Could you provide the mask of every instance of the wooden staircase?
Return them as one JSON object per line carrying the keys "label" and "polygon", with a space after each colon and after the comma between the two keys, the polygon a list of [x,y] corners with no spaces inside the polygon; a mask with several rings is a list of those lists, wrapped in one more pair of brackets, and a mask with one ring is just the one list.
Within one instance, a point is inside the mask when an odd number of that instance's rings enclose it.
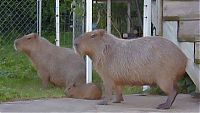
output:
{"label": "wooden staircase", "polygon": [[[200,91],[200,7],[199,9],[200,4],[199,0],[164,0],[161,2],[157,2],[161,0],[156,0],[158,1],[152,2],[152,11],[153,9],[152,16],[152,22],[155,26],[155,28],[159,29],[162,31],[162,35],[173,42],[184,52],[188,59],[188,62],[186,70],[188,74],[193,81],[196,86]],[[162,14],[162,19],[158,18],[160,14]],[[159,4],[157,3],[161,3],[161,5]]]}

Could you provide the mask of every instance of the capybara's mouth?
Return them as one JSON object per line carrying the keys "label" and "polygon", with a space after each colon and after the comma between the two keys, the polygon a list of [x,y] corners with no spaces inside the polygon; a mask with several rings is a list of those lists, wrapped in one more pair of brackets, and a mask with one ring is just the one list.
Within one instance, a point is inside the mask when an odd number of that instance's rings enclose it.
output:
{"label": "capybara's mouth", "polygon": [[77,47],[74,47],[74,52],[77,54],[79,54],[78,50],[77,52]]}
{"label": "capybara's mouth", "polygon": [[74,48],[75,53],[81,55],[79,56],[84,56],[83,51],[82,53],[76,45]]}

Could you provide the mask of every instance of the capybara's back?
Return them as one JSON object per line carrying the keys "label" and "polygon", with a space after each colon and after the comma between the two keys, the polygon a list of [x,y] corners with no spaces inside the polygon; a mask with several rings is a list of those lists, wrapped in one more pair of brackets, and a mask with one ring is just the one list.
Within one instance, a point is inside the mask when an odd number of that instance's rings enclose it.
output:
{"label": "capybara's back", "polygon": [[85,83],[85,63],[83,58],[76,54],[73,50],[68,48],[58,47],[52,44],[47,40],[43,38],[38,37],[38,35],[34,33],[33,33],[26,35],[21,38],[17,39],[14,44],[16,49],[25,53],[29,58],[30,59],[37,70],[42,80],[44,86],[47,87],[49,82],[50,82],[58,86],[66,86],[72,82],[76,82],[77,84],[81,84]]}
{"label": "capybara's back", "polygon": [[69,87],[70,88],[66,89],[65,93],[68,97],[80,99],[96,100],[101,99],[102,93],[102,92],[101,88],[96,85],[93,83],[87,83],[89,84],[85,84],[77,86],[74,85]]}
{"label": "capybara's back", "polygon": [[[176,45],[169,41],[163,38],[157,37],[143,37],[138,39],[127,41],[122,41],[120,42],[125,44],[118,44],[113,48],[113,52],[116,51],[115,53],[115,57],[113,58],[112,62],[107,65],[111,67],[109,74],[115,76],[115,82],[120,85],[126,83],[124,84],[130,83],[130,85],[159,84],[160,81],[162,85],[163,84],[170,81],[176,82],[180,77],[184,75],[187,62],[187,58],[186,57],[183,53]],[[136,81],[135,83],[132,81]]]}
{"label": "capybara's back", "polygon": [[142,37],[135,39],[128,40],[120,39],[111,34],[108,33],[104,30],[94,30],[94,31],[86,33],[75,39],[75,47],[77,52],[81,55],[88,55],[92,60],[96,70],[99,74],[103,81],[105,85],[106,98],[98,104],[107,104],[112,97],[112,88],[116,93],[116,100],[113,102],[119,102],[123,101],[122,90],[124,85],[131,85],[129,86],[138,85],[158,85],[168,96],[166,103],[160,104],[157,108],[166,109],[170,108],[177,94],[177,81],[185,74],[185,70],[187,62],[187,59],[183,52],[173,43],[165,38],[159,37]]}

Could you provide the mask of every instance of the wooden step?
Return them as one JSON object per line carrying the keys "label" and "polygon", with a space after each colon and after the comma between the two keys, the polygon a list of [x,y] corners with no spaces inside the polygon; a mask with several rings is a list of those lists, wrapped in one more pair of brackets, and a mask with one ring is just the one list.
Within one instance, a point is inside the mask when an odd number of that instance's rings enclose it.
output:
{"label": "wooden step", "polygon": [[200,20],[192,20],[188,21],[178,21],[178,41],[183,42],[200,42]]}
{"label": "wooden step", "polygon": [[192,20],[190,19],[195,20],[193,19],[198,20],[199,20],[200,15],[199,0],[164,0],[163,3],[163,19],[166,21],[184,20]]}

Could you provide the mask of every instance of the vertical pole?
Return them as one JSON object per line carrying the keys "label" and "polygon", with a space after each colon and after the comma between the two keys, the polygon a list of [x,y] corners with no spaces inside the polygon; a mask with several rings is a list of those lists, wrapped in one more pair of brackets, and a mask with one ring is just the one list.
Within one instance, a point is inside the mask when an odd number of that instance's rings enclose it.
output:
{"label": "vertical pole", "polygon": [[131,25],[130,26],[131,22],[130,23],[131,15],[131,1],[129,0],[127,2],[127,16],[128,14],[127,19],[127,32],[130,33],[130,29]]}
{"label": "vertical pole", "polygon": [[37,0],[37,5],[36,3],[37,7],[37,12],[36,10],[37,14],[36,13],[37,16],[37,34],[39,34],[39,0]]}
{"label": "vertical pole", "polygon": [[[147,36],[151,36],[151,0],[144,0],[144,8],[143,23],[143,37]],[[145,91],[149,89],[150,87],[145,85],[144,87],[143,85],[143,91]]]}
{"label": "vertical pole", "polygon": [[107,0],[107,32],[110,33],[111,33],[111,0]]}
{"label": "vertical pole", "polygon": [[60,46],[60,18],[59,15],[60,17],[59,12],[59,0],[56,0],[56,46]]}
{"label": "vertical pole", "polygon": [[[92,31],[92,0],[86,0],[86,32],[88,32]],[[92,61],[87,55],[86,57],[86,83],[91,83],[92,81]]]}
{"label": "vertical pole", "polygon": [[42,15],[41,17],[42,11],[42,0],[37,0],[37,32],[40,38],[41,36],[41,23]]}
{"label": "vertical pole", "polygon": [[144,9],[143,24],[143,34],[144,38],[146,36],[151,36],[151,0],[144,0]]}
{"label": "vertical pole", "polygon": [[73,2],[71,4],[72,11],[73,19],[73,26],[72,24],[73,28],[72,26],[73,32],[73,47],[74,49],[74,45],[75,35],[75,24],[76,18],[74,9],[75,9],[76,4],[75,0],[73,0]]}
{"label": "vertical pole", "polygon": [[137,9],[137,13],[139,21],[140,28],[143,29],[142,16],[141,15],[139,3],[139,0],[135,0],[136,7]]}

